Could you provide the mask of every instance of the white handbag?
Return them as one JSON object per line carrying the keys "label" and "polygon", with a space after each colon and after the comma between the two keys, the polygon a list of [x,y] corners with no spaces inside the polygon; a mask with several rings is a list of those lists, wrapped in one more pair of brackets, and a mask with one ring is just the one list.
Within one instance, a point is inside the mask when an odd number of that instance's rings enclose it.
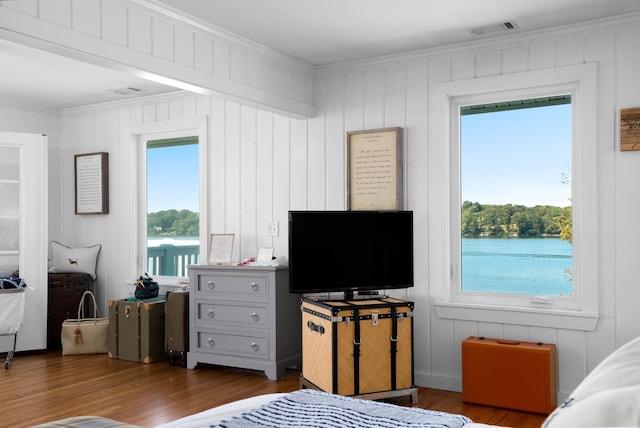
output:
{"label": "white handbag", "polygon": [[[83,294],[78,307],[78,315],[77,319],[68,319],[63,321],[61,334],[62,350],[62,355],[87,354],[108,353],[108,328],[109,322],[108,318],[99,318],[99,313],[94,294],[87,290]],[[94,314],[92,318],[86,318],[84,311],[84,302],[86,296],[90,296],[93,301]]]}

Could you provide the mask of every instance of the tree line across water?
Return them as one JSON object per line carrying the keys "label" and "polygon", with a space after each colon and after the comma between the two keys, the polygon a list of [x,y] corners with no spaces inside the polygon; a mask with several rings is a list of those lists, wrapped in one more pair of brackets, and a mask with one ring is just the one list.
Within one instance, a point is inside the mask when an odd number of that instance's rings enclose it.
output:
{"label": "tree line across water", "polygon": [[147,232],[148,236],[160,236],[173,237],[177,236],[186,237],[199,235],[199,214],[195,212],[186,209],[182,210],[171,209],[152,213],[148,213],[147,220]]}
{"label": "tree line across water", "polygon": [[[462,206],[461,221],[462,235],[466,237],[533,237],[556,236],[568,241],[572,242],[572,206],[562,207],[543,205],[531,207],[510,204],[496,205],[465,201]],[[147,220],[148,236],[199,236],[199,213],[188,210],[179,210],[171,209],[148,214]]]}
{"label": "tree line across water", "polygon": [[556,236],[568,241],[572,242],[572,206],[562,207],[539,205],[530,208],[522,205],[505,204],[501,205],[481,204],[477,202],[464,201],[462,206],[461,221],[462,235],[466,237],[533,237]]}

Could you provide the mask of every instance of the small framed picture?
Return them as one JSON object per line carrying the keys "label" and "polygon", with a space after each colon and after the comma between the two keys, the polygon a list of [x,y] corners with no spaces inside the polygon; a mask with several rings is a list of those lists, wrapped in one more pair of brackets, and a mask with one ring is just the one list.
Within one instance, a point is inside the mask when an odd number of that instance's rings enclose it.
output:
{"label": "small framed picture", "polygon": [[211,234],[209,245],[209,255],[208,260],[209,264],[230,264],[232,260],[233,244],[235,234]]}
{"label": "small framed picture", "polygon": [[259,248],[258,251],[256,259],[257,264],[258,263],[267,263],[272,261],[273,256],[274,252],[274,248]]}

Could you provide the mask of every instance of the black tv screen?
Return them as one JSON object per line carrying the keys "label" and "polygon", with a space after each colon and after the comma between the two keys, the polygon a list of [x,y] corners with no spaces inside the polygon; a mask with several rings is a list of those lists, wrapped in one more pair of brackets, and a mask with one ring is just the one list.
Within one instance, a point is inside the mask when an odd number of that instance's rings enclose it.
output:
{"label": "black tv screen", "polygon": [[292,293],[346,292],[347,297],[356,292],[413,287],[413,213],[409,211],[290,211],[288,224],[289,230],[289,286]]}

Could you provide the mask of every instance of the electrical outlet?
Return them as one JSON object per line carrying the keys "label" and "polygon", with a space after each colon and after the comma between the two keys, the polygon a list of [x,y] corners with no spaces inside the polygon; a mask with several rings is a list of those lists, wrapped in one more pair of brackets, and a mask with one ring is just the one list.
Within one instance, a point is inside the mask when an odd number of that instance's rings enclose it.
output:
{"label": "electrical outlet", "polygon": [[267,236],[270,236],[275,237],[279,235],[279,225],[277,221],[273,222],[268,223],[267,228]]}

